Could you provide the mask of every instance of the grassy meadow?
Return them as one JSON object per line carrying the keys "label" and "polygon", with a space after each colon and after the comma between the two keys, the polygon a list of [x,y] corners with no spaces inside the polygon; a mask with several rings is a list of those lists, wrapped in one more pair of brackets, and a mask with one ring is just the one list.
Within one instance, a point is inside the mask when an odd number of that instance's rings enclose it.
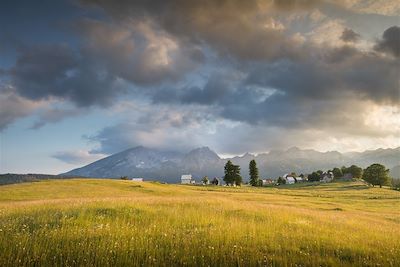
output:
{"label": "grassy meadow", "polygon": [[299,186],[283,186],[279,188],[231,188],[211,186],[170,185],[146,182],[145,183],[117,180],[83,179],[53,180],[0,186],[0,266],[379,266],[400,266],[400,192],[384,188],[371,188],[360,182],[354,182]]}

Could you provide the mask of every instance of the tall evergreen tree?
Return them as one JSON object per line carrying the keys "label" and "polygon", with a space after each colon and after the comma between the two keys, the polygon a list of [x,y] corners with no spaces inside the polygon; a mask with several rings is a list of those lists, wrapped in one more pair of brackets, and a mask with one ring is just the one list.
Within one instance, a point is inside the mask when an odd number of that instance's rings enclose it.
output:
{"label": "tall evergreen tree", "polygon": [[236,165],[234,165],[229,159],[228,161],[225,165],[224,169],[225,173],[224,180],[226,184],[232,185],[236,184],[237,185],[241,185],[242,181],[242,178],[240,174],[240,166]]}
{"label": "tall evergreen tree", "polygon": [[254,159],[250,161],[249,166],[250,184],[253,186],[258,186],[259,184],[259,175],[257,165],[255,160]]}
{"label": "tall evergreen tree", "polygon": [[231,185],[232,185],[234,181],[233,168],[234,165],[233,164],[229,159],[228,162],[225,164],[224,171],[225,174],[223,179],[226,184]]}
{"label": "tall evergreen tree", "polygon": [[233,165],[233,172],[235,185],[240,186],[242,183],[242,178],[240,174],[240,166],[238,165]]}

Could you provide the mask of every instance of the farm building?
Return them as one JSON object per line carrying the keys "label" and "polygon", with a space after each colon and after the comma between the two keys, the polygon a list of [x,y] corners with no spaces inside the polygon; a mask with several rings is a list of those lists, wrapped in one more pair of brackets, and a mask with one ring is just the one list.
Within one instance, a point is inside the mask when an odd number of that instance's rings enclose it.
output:
{"label": "farm building", "polygon": [[286,181],[286,184],[294,184],[296,181],[294,177],[289,174],[285,174],[284,176],[283,174],[283,179],[287,180]]}
{"label": "farm building", "polygon": [[181,178],[181,184],[194,184],[195,182],[195,180],[193,179],[191,174],[185,174],[187,175],[182,175]]}
{"label": "farm building", "polygon": [[331,182],[333,180],[334,176],[332,172],[324,172],[321,176],[321,182],[328,183],[326,182]]}
{"label": "farm building", "polygon": [[138,178],[134,177],[136,178],[132,178],[129,180],[136,182],[142,182],[145,180],[142,178]]}
{"label": "farm building", "polygon": [[272,184],[274,181],[271,179],[263,179],[261,180],[262,182],[263,187],[264,186],[270,184]]}

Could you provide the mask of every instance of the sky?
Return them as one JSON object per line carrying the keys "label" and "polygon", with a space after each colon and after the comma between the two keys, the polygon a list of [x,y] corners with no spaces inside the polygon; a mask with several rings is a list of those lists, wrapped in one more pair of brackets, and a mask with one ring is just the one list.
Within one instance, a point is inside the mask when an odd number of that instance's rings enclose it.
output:
{"label": "sky", "polygon": [[400,147],[400,2],[396,0],[203,0],[131,0],[73,0],[55,1],[2,0],[0,8],[0,173],[62,173],[120,151],[139,145],[157,149],[187,151],[197,147],[208,146],[222,156],[239,155],[246,152],[259,153],[295,146],[322,151],[336,150],[341,152]]}

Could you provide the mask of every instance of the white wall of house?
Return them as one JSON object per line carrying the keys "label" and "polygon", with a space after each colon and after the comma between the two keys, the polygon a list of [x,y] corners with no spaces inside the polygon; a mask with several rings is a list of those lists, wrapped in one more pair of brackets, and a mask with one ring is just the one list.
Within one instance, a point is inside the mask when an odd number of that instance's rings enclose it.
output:
{"label": "white wall of house", "polygon": [[287,176],[286,179],[286,184],[294,184],[295,182],[295,181],[294,177]]}
{"label": "white wall of house", "polygon": [[192,175],[188,174],[190,175],[182,175],[181,178],[181,184],[193,184],[195,182],[193,178],[192,179]]}

